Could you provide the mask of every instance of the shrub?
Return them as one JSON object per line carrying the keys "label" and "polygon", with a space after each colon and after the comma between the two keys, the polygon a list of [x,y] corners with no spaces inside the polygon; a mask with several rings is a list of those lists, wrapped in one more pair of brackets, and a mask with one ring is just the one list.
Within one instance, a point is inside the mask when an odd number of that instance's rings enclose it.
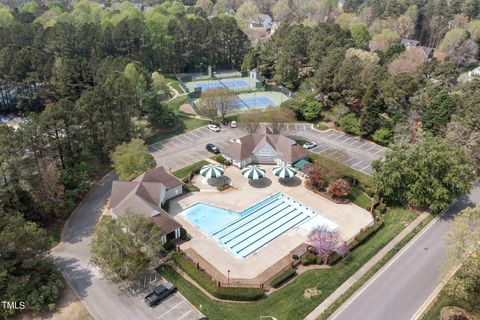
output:
{"label": "shrub", "polygon": [[237,288],[233,287],[227,288],[218,287],[206,273],[197,269],[191,261],[181,253],[175,252],[172,257],[176,264],[190,277],[211,294],[217,298],[226,300],[243,301],[251,301],[258,300],[264,297],[264,293],[262,289],[258,288]]}
{"label": "shrub", "polygon": [[371,136],[374,141],[382,145],[387,145],[391,142],[394,135],[394,133],[392,129],[388,128],[381,128],[377,130]]}
{"label": "shrub", "polygon": [[348,113],[348,114],[342,117],[339,121],[339,122],[341,129],[348,133],[354,134],[359,136],[362,135],[362,130],[361,125],[359,120],[355,115],[354,113]]}
{"label": "shrub", "polygon": [[345,179],[341,178],[329,183],[329,184],[327,188],[327,193],[337,198],[343,198],[347,197],[350,193],[351,192],[351,188],[350,183]]}
{"label": "shrub", "polygon": [[308,180],[311,187],[317,190],[322,191],[327,187],[329,181],[339,177],[339,174],[337,170],[328,167],[320,164],[319,162],[315,161],[313,166],[310,172],[309,171],[309,176]]}
{"label": "shrub", "polygon": [[180,238],[183,240],[189,240],[189,238],[187,232],[184,228],[180,228]]}
{"label": "shrub", "polygon": [[375,209],[379,210],[381,214],[384,214],[386,212],[387,208],[385,204],[384,203],[380,203],[380,205],[379,203]]}
{"label": "shrub", "polygon": [[219,154],[211,157],[211,159],[217,162],[226,166],[230,166],[231,164],[231,162],[223,157],[221,154]]}
{"label": "shrub", "polygon": [[383,227],[384,222],[383,221],[383,216],[379,216],[375,221],[374,225],[368,227],[363,230],[360,234],[355,237],[353,241],[349,244],[349,247],[351,251],[363,243],[367,240],[373,235],[382,227]]}
{"label": "shrub", "polygon": [[365,188],[365,190],[364,190],[366,194],[370,197],[373,197],[375,193],[375,189],[371,188],[367,188],[369,187]]}
{"label": "shrub", "polygon": [[199,190],[200,189],[191,183],[189,182],[187,183],[185,183],[183,187],[186,192],[198,192]]}
{"label": "shrub", "polygon": [[231,186],[230,184],[225,184],[225,185],[217,187],[217,190],[220,191],[220,192],[228,189],[232,187]]}
{"label": "shrub", "polygon": [[166,251],[170,251],[174,250],[176,246],[175,245],[173,242],[169,241],[168,241],[163,245],[165,246],[163,246]]}
{"label": "shrub", "polygon": [[328,261],[328,265],[332,266],[336,264],[341,260],[342,256],[335,252],[336,253],[334,253],[329,257]]}
{"label": "shrub", "polygon": [[313,95],[311,95],[304,97],[294,98],[282,103],[281,107],[287,108],[293,111],[297,120],[301,120],[312,121],[320,118],[323,106],[320,102],[317,101]]}
{"label": "shrub", "polygon": [[307,252],[306,254],[301,257],[301,261],[302,265],[306,266],[310,265],[318,263],[317,262],[317,257],[314,253],[310,252]]}
{"label": "shrub", "polygon": [[294,268],[289,268],[278,276],[274,278],[271,282],[271,286],[274,288],[278,288],[280,286],[288,280],[296,275],[296,269]]}

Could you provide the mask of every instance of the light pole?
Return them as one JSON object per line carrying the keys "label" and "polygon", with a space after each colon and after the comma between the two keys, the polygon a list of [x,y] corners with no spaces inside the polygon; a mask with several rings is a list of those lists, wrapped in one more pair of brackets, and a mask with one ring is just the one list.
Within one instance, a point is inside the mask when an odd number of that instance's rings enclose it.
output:
{"label": "light pole", "polygon": [[230,270],[227,270],[227,275],[228,273],[227,278],[227,282],[229,285],[229,278]]}

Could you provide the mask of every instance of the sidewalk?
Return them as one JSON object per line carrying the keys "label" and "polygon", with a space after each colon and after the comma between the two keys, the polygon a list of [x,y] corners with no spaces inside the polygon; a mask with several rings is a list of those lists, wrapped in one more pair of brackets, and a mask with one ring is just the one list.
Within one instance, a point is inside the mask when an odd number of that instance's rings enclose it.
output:
{"label": "sidewalk", "polygon": [[331,305],[339,298],[378,262],[409,233],[416,227],[426,218],[427,218],[428,214],[422,213],[411,223],[373,257],[366,263],[354,274],[348,279],[328,297],[309,314],[304,320],[315,320]]}

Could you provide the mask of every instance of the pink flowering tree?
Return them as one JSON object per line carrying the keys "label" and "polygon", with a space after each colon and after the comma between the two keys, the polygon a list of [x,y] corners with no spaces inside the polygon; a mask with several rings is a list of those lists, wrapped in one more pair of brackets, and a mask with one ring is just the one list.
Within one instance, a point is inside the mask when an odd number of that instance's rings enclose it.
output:
{"label": "pink flowering tree", "polygon": [[324,226],[317,226],[310,232],[308,236],[308,240],[312,247],[313,252],[322,258],[324,264],[327,264],[329,258],[333,253],[337,253],[341,256],[346,256],[349,251],[347,242],[343,240],[337,230],[330,230]]}

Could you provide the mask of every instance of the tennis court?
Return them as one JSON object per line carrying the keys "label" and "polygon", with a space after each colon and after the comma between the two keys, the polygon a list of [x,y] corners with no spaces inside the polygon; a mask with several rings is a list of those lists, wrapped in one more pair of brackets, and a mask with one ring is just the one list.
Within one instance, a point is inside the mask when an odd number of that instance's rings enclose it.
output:
{"label": "tennis court", "polygon": [[256,92],[244,93],[238,94],[239,100],[235,102],[235,108],[259,108],[259,109],[268,107],[272,106],[275,107],[280,106],[281,103],[290,99],[289,97],[280,92],[272,91],[264,91],[260,92]]}
{"label": "tennis court", "polygon": [[214,89],[222,88],[226,88],[230,89],[234,91],[253,90],[255,87],[257,81],[256,79],[252,79],[248,77],[240,77],[236,78],[231,78],[219,80],[206,80],[187,82],[185,84],[190,92],[194,92],[196,88],[201,88],[202,92]]}

